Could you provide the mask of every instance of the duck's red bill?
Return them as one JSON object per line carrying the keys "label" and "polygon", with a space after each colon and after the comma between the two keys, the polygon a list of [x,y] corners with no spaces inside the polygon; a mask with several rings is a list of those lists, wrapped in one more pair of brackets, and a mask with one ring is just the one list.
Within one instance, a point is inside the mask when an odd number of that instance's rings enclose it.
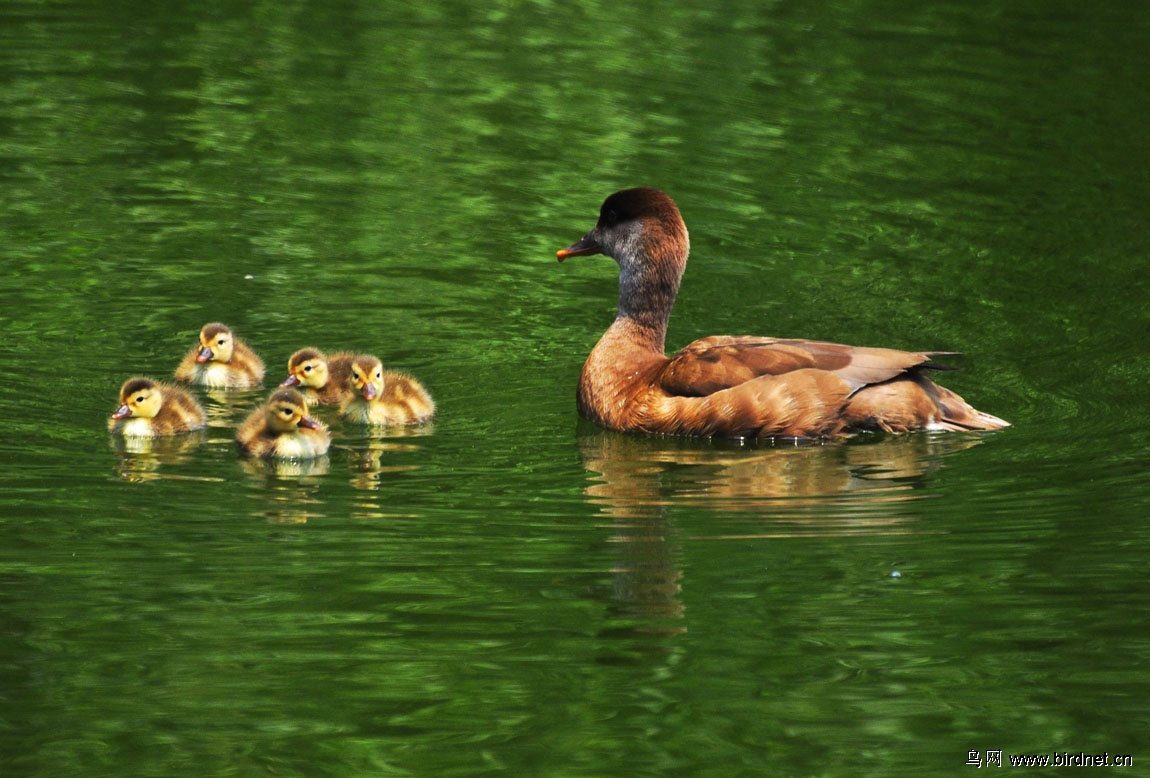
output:
{"label": "duck's red bill", "polygon": [[568,247],[557,251],[557,257],[560,262],[569,257],[591,255],[599,253],[601,249],[597,241],[588,232],[582,239]]}

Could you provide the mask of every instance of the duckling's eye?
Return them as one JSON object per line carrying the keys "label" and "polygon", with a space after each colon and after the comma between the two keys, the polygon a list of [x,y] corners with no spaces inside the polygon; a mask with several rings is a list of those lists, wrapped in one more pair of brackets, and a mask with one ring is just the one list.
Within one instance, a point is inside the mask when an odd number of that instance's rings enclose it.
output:
{"label": "duckling's eye", "polygon": [[136,403],[140,403],[144,402],[145,398],[142,394],[134,399]]}
{"label": "duckling's eye", "polygon": [[221,338],[217,340],[217,345],[221,346],[225,344],[225,342],[226,342],[224,338]]}
{"label": "duckling's eye", "polygon": [[308,365],[304,367],[304,372],[311,372],[314,366]]}

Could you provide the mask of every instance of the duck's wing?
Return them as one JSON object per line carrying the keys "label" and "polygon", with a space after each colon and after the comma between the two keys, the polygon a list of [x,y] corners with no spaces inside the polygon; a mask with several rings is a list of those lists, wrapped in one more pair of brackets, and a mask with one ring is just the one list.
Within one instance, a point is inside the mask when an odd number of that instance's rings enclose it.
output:
{"label": "duck's wing", "polygon": [[160,415],[170,422],[175,431],[191,431],[201,429],[206,426],[206,415],[201,405],[192,395],[177,387],[166,384],[162,385],[165,402]]}
{"label": "duck's wing", "polygon": [[261,358],[245,343],[237,338],[234,345],[234,352],[230,364],[234,372],[245,377],[248,383],[238,384],[237,388],[249,386],[257,386],[262,382],[265,375],[265,366]]}
{"label": "duck's wing", "polygon": [[379,401],[392,409],[392,413],[399,423],[421,423],[431,418],[435,411],[435,404],[429,393],[420,381],[412,376],[400,372],[388,371],[384,377],[384,389]]}
{"label": "duck's wing", "polygon": [[828,342],[794,339],[781,339],[751,336],[713,336],[693,342],[672,356],[657,377],[658,385],[669,394],[680,396],[704,396],[742,384],[759,376],[780,375],[802,369],[812,368],[835,374],[848,384],[852,393],[865,386],[883,382],[915,369],[948,369],[933,361],[933,357],[954,355],[950,352],[909,352],[892,349],[847,346]]}

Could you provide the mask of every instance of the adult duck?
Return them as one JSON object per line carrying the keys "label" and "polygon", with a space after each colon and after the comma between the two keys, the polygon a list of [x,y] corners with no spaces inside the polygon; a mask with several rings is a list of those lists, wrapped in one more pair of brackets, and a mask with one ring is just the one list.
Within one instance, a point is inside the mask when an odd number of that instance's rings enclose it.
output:
{"label": "adult duck", "polygon": [[603,202],[596,226],[576,243],[557,252],[558,259],[602,253],[616,260],[620,269],[618,315],[588,357],[581,374],[577,394],[578,411],[585,418],[610,429],[660,434],[745,438],[770,437],[829,438],[861,431],[960,430],[994,430],[1009,426],[1008,422],[974,409],[955,393],[927,378],[931,370],[949,369],[932,360],[949,352],[910,352],[881,348],[854,347],[818,341],[747,336],[712,336],[693,342],[669,358],[664,354],[665,333],[689,252],[688,232],[675,202],[662,191],[644,187],[615,192]]}
{"label": "adult duck", "polygon": [[261,359],[224,324],[216,322],[204,325],[199,336],[199,345],[187,353],[176,370],[175,376],[178,381],[214,388],[249,388],[259,386],[265,374],[265,368]]}

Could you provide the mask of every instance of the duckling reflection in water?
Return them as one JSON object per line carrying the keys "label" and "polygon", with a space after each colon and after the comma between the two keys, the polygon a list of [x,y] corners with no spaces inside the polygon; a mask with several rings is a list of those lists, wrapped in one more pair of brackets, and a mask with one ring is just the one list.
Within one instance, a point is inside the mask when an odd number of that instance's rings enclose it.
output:
{"label": "duckling reflection in water", "polygon": [[297,387],[310,405],[340,405],[348,392],[347,382],[351,369],[351,363],[355,355],[349,352],[343,352],[327,355],[317,349],[308,347],[301,349],[292,354],[288,362],[288,376],[280,385],[286,387]]}
{"label": "duckling reflection in water", "polygon": [[246,456],[289,459],[293,458],[306,459],[321,456],[327,453],[330,446],[331,436],[326,426],[307,415],[307,406],[304,397],[297,390],[288,388],[275,391],[265,404],[251,413],[239,428],[235,439],[240,452]]}
{"label": "duckling reflection in water", "polygon": [[[302,479],[328,475],[330,468],[330,461],[327,454],[308,458],[245,457],[239,461],[242,469],[251,475],[265,479],[269,485],[275,485],[275,479],[289,479],[293,482]],[[300,505],[292,506],[291,511],[301,512]]]}
{"label": "duckling reflection in water", "polygon": [[171,472],[169,468],[177,468],[193,461],[195,450],[207,441],[208,435],[205,428],[185,434],[149,437],[113,435],[111,441],[115,462],[114,468],[118,477],[125,481],[138,482],[153,480],[178,480],[219,481],[223,479]]}
{"label": "duckling reflection in water", "polygon": [[186,354],[175,372],[176,379],[183,382],[214,388],[250,388],[258,386],[264,378],[265,370],[262,360],[223,323],[209,323],[202,328],[199,337],[200,345]]}
{"label": "duckling reflection in water", "polygon": [[417,379],[402,373],[384,370],[381,361],[376,357],[369,355],[356,355],[351,361],[347,385],[348,392],[342,403],[340,411],[341,417],[349,422],[371,425],[407,425],[425,422],[434,415],[435,405],[429,393]]}
{"label": "duckling reflection in water", "polygon": [[109,432],[128,437],[151,437],[177,435],[205,428],[206,420],[204,410],[192,396],[182,389],[143,377],[133,377],[123,384],[119,395],[120,406],[111,416],[108,423]]}

